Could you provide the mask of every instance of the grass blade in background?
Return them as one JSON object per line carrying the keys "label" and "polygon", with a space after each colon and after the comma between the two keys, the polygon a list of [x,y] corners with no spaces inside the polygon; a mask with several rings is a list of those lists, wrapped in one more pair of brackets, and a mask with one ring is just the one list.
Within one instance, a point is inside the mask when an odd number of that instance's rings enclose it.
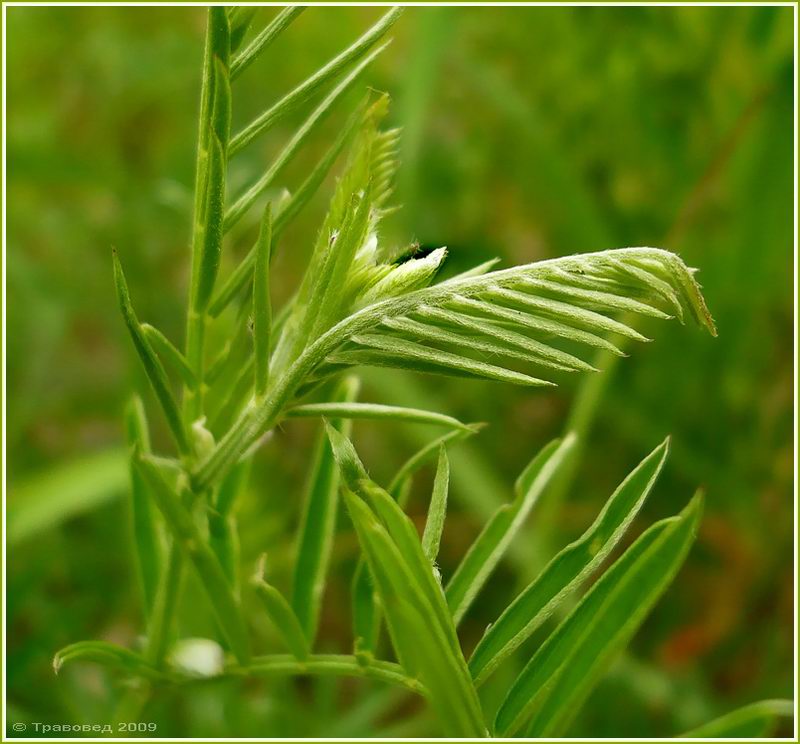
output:
{"label": "grass blade in background", "polygon": [[[292,583],[291,604],[309,643],[313,645],[319,621],[319,613],[335,528],[339,486],[339,472],[335,462],[328,439],[323,429],[318,437],[314,462],[308,483],[303,513],[297,539],[297,544]],[[359,386],[357,378],[346,378],[337,388],[331,398],[333,402],[350,403],[357,397]],[[350,421],[332,419],[332,424],[345,435],[349,435]]]}
{"label": "grass blade in background", "polygon": [[128,464],[128,453],[121,448],[102,451],[85,458],[72,460],[62,463],[18,483],[10,483],[8,491],[6,536],[8,547],[14,547],[60,525],[71,518],[93,510],[123,495],[129,487]]}
{"label": "grass blade in background", "polygon": [[668,454],[667,439],[638,465],[609,498],[596,520],[580,538],[566,547],[553,558],[534,581],[505,609],[496,622],[489,627],[475,649],[469,661],[470,670],[478,685],[485,680],[499,664],[533,633],[567,595],[581,583],[607,556],[628,528],[655,484]]}
{"label": "grass blade in background", "polygon": [[458,624],[502,557],[539,497],[567,460],[575,443],[575,436],[569,435],[562,440],[554,440],[544,447],[528,466],[516,484],[514,501],[501,507],[487,524],[465,555],[446,587],[447,602],[452,612],[455,623]]}
{"label": "grass blade in background", "polygon": [[616,563],[608,569],[577,606],[537,651],[511,687],[496,716],[495,729],[498,736],[508,736],[516,732],[532,712],[534,717],[525,735],[536,737],[548,737],[560,735],[615,654],[623,649],[679,570],[696,535],[701,513],[702,498],[698,493],[679,516],[661,521],[646,531]]}
{"label": "grass blade in background", "polygon": [[756,739],[773,736],[781,718],[790,719],[794,716],[794,701],[777,699],[775,700],[765,700],[747,705],[713,720],[681,735],[682,738],[698,739],[702,738],[731,739],[737,738]]}

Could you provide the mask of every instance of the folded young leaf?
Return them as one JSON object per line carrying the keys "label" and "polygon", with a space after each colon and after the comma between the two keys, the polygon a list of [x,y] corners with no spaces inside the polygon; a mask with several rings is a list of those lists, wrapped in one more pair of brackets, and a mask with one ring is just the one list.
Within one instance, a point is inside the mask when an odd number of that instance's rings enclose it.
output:
{"label": "folded young leaf", "polygon": [[778,699],[774,700],[765,700],[747,705],[682,734],[680,738],[703,739],[760,739],[773,736],[779,722],[781,718],[791,719],[794,715],[795,707],[793,701]]}
{"label": "folded young leaf", "polygon": [[538,499],[568,460],[575,444],[575,435],[569,435],[562,440],[553,440],[541,450],[527,468],[520,481],[525,489],[518,489],[514,501],[501,507],[487,524],[465,555],[446,587],[446,598],[455,623],[459,623],[475,598],[503,556]]}
{"label": "folded young leaf", "polygon": [[137,318],[131,302],[127,283],[116,250],[113,250],[114,279],[118,300],[122,314],[135,348],[144,367],[145,371],[163,411],[169,427],[181,455],[188,455],[191,449],[188,436],[176,401],[170,388],[166,373],[159,359],[150,344]]}
{"label": "folded young leaf", "polygon": [[425,526],[422,538],[422,548],[425,555],[431,563],[435,565],[445,521],[449,483],[449,462],[446,451],[442,444],[439,453],[439,459]]}
{"label": "folded young leaf", "polygon": [[534,714],[525,736],[538,737],[558,736],[582,703],[615,654],[625,646],[679,570],[696,535],[701,512],[702,498],[698,493],[678,517],[663,520],[650,528],[608,569],[577,606],[539,648],[513,684],[495,716],[495,731],[498,736],[512,736],[522,725],[526,718]]}
{"label": "folded young leaf", "polygon": [[[554,339],[601,348],[615,348],[602,335],[606,330],[586,331],[584,321],[552,320],[541,310],[530,308],[522,310],[508,307],[496,291],[509,289],[564,302],[605,315],[617,313],[620,307],[652,307],[658,315],[658,304],[664,302],[660,282],[669,282],[676,300],[713,334],[717,332],[693,275],[676,255],[656,248],[628,248],[559,258],[435,285],[365,307],[339,322],[312,342],[303,334],[293,345],[305,349],[285,373],[285,379],[271,400],[245,415],[195,473],[196,484],[202,486],[214,479],[281,417],[284,407],[307,378],[330,358],[341,363],[362,363],[411,368],[419,370],[467,374],[537,385],[545,382],[496,363],[489,364],[465,355],[464,349],[445,350],[429,346],[420,338],[410,341],[382,328],[388,318],[414,317],[421,308],[445,308],[469,315],[486,338],[494,338],[499,327],[532,337],[555,350]],[[587,297],[576,284],[588,277],[604,281],[607,289]],[[622,283],[618,279],[620,261],[641,270]],[[634,292],[643,298],[636,306],[617,300],[629,297]],[[347,351],[365,337],[370,345],[363,351]],[[437,327],[440,322],[430,319],[427,324]],[[552,298],[556,288],[559,296]]]}
{"label": "folded young leaf", "polygon": [[479,686],[500,663],[526,640],[552,613],[568,594],[580,584],[607,556],[628,528],[655,484],[668,454],[668,440],[664,441],[637,466],[609,498],[596,520],[580,538],[566,547],[552,559],[537,578],[516,598],[487,630],[475,649],[469,661],[470,671]]}

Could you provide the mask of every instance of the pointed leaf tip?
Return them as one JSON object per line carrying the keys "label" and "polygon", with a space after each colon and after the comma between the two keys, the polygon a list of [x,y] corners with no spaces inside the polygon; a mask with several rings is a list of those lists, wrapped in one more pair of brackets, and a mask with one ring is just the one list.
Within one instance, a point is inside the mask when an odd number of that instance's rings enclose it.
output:
{"label": "pointed leaf tip", "polygon": [[352,489],[356,487],[357,481],[368,478],[367,473],[357,454],[353,445],[348,438],[329,423],[326,418],[325,426],[335,460],[340,470],[342,476],[347,486]]}

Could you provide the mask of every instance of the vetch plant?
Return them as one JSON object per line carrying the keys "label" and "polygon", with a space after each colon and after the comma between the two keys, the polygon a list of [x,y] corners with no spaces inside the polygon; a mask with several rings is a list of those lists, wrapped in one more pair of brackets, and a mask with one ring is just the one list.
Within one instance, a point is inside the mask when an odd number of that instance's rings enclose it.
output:
{"label": "vetch plant", "polygon": [[[571,434],[542,448],[514,485],[514,497],[488,521],[451,576],[441,576],[436,562],[446,516],[449,476],[447,446],[480,430],[445,413],[358,402],[358,367],[382,366],[538,387],[552,386],[555,373],[594,371],[583,357],[595,348],[622,354],[614,340],[648,341],[634,326],[637,316],[694,321],[714,335],[716,331],[692,271],[674,254],[654,248],[628,248],[569,256],[500,270],[491,262],[444,281],[436,281],[447,250],[393,252],[381,240],[379,227],[389,205],[399,131],[381,128],[389,100],[373,93],[364,98],[322,158],[292,194],[265,204],[287,166],[372,60],[386,48],[386,34],[401,13],[393,8],[362,36],[237,133],[231,133],[231,107],[236,80],[303,11],[288,6],[245,44],[256,9],[211,7],[208,12],[197,152],[190,288],[183,350],[136,314],[118,254],[112,260],[121,313],[173,439],[174,453],[152,452],[143,404],[135,397],[126,413],[135,558],[147,623],[143,648],[129,649],[100,641],[81,641],[56,653],[54,669],[77,660],[101,663],[136,681],[124,710],[144,706],[153,690],[203,677],[334,675],[376,679],[425,698],[448,736],[559,736],[614,655],[624,647],[677,573],[697,533],[703,497],[695,494],[684,510],[649,527],[604,572],[600,569],[625,535],[665,464],[669,441],[658,446],[625,478],[581,538],[562,549],[491,624],[470,656],[465,656],[457,629],[543,493],[571,461],[577,438]],[[250,464],[282,421],[299,417],[326,419],[311,465],[289,594],[270,583],[268,559],[246,568],[252,577],[247,594],[241,588],[235,505],[250,476]],[[349,654],[316,653],[320,609],[334,537],[340,493],[359,543],[361,556],[352,582],[353,646]],[[273,313],[270,290],[272,261],[287,226],[315,194],[343,151],[349,152],[301,283],[285,305]],[[384,489],[370,478],[348,437],[353,419],[418,422],[448,430],[411,458]],[[231,199],[226,181],[230,160],[292,112],[327,91],[260,179]],[[485,714],[478,690],[506,658],[515,653],[596,573],[597,579],[538,646],[492,718]],[[194,570],[215,613],[219,641],[175,638],[175,616],[183,576]],[[224,238],[255,207],[263,210],[256,242],[230,275],[219,277]],[[438,462],[426,525],[421,535],[403,510],[415,472],[432,459]],[[265,611],[285,646],[278,651],[252,648],[251,617]],[[238,331],[222,345],[212,343],[211,327],[224,312],[235,315]],[[730,719],[738,725],[754,716],[786,713],[781,703],[762,703]],[[725,720],[708,730],[728,732]]]}

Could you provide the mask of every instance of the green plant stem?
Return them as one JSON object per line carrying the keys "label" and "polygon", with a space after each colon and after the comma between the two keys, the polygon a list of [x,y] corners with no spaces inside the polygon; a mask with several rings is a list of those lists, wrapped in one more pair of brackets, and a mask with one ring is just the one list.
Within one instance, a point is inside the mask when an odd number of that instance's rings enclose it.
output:
{"label": "green plant stem", "polygon": [[158,668],[163,667],[167,652],[181,585],[184,566],[183,556],[171,539],[168,549],[163,572],[161,576],[149,625],[148,631],[147,648],[145,654],[146,660]]}
{"label": "green plant stem", "polygon": [[425,689],[419,681],[406,675],[401,667],[397,664],[385,661],[373,660],[363,662],[353,655],[317,654],[309,656],[303,663],[289,655],[271,655],[254,657],[251,663],[246,666],[234,665],[226,669],[226,674],[245,677],[298,676],[344,676],[369,678],[400,686],[419,695],[425,695]]}

